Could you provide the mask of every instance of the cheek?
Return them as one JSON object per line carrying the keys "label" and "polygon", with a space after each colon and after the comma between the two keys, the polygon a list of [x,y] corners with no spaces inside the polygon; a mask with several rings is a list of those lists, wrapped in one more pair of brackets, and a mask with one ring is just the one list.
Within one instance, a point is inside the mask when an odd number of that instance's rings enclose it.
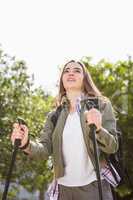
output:
{"label": "cheek", "polygon": [[83,85],[83,77],[79,77],[79,83],[82,87]]}

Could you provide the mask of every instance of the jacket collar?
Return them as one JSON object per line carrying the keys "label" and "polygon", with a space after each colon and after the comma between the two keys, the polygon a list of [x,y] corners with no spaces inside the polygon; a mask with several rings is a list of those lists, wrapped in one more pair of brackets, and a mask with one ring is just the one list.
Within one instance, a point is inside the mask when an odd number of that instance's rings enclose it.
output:
{"label": "jacket collar", "polygon": [[[83,95],[85,94],[81,95],[81,98],[80,96],[79,100],[81,104],[81,106],[88,100],[89,96],[87,95]],[[66,95],[65,94],[62,98],[61,104],[64,105],[70,106],[69,105],[70,103]]]}

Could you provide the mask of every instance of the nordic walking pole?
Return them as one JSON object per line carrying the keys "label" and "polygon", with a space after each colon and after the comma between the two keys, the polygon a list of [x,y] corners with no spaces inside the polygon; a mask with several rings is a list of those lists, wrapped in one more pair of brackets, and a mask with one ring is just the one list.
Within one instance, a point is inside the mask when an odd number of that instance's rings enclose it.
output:
{"label": "nordic walking pole", "polygon": [[[5,181],[5,186],[2,198],[2,200],[7,200],[7,195],[9,187],[11,176],[12,172],[15,162],[18,149],[21,144],[21,139],[15,139],[14,145],[14,149],[12,154],[11,161],[9,168],[9,170],[7,174],[6,183]],[[23,124],[27,125],[26,124],[25,122],[22,118],[18,118],[17,121],[20,125]]]}
{"label": "nordic walking pole", "polygon": [[[99,200],[103,200],[103,196],[102,185],[100,173],[99,160],[98,151],[98,147],[96,139],[96,128],[95,124],[91,124],[89,125],[90,129],[90,134],[93,142],[94,152],[95,160],[96,174],[98,182],[99,198]],[[89,109],[94,108],[99,109],[98,100],[98,98],[91,98],[87,100],[87,104],[86,105],[88,110],[91,110]]]}
{"label": "nordic walking pole", "polygon": [[100,174],[99,160],[98,153],[98,147],[95,134],[96,134],[96,126],[94,124],[90,124],[92,125],[89,125],[90,129],[90,132],[93,139],[94,152],[95,158],[96,169],[96,173],[98,181],[98,185],[99,195],[99,200],[103,200],[103,195],[102,186]]}

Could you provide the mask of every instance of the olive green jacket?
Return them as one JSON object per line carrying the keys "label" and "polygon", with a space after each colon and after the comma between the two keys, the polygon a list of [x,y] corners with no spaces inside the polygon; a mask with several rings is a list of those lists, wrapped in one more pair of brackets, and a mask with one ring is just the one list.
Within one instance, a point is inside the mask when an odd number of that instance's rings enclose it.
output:
{"label": "olive green jacket", "polygon": [[[41,159],[48,159],[48,158],[51,154],[53,158],[53,163],[55,176],[56,178],[61,177],[64,175],[64,170],[65,166],[63,158],[62,147],[62,135],[66,120],[69,113],[69,104],[67,99],[65,97],[63,104],[63,109],[62,109],[57,122],[56,127],[54,127],[51,118],[55,111],[52,111],[52,112],[48,114],[43,131],[42,131],[40,139],[37,141],[30,141],[30,145],[31,155],[34,157]],[[118,143],[116,131],[116,121],[112,107],[111,102],[108,100],[103,100],[99,97],[99,109],[102,115],[102,127],[103,127],[97,135],[96,133],[96,138],[98,143],[100,159],[102,156],[102,152],[109,154],[114,153],[117,151],[118,147]],[[88,154],[90,157],[94,167],[95,169],[95,165],[94,152],[92,140],[90,136],[90,129],[86,121],[84,113],[87,110],[86,105],[86,99],[85,99],[81,101],[81,105],[80,118],[83,135],[87,150]]]}

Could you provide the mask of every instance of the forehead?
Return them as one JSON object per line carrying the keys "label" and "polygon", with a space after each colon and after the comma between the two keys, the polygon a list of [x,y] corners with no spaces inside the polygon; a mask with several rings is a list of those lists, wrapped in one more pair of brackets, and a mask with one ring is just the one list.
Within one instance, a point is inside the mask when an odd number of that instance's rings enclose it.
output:
{"label": "forehead", "polygon": [[72,63],[68,63],[64,68],[64,69],[68,68],[72,69],[70,68],[78,68],[82,70],[84,69],[82,67],[79,63],[75,62],[70,62]]}

